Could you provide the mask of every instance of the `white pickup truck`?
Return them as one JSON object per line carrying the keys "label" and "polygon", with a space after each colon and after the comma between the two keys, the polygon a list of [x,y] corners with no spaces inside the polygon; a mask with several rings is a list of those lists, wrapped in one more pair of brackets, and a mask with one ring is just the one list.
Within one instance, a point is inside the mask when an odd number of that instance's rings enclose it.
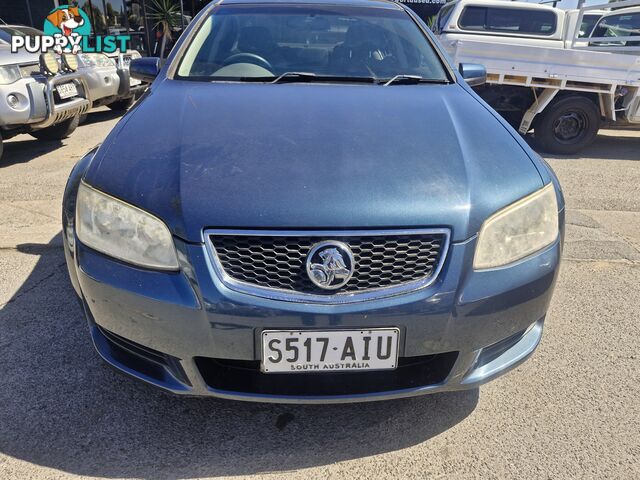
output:
{"label": "white pickup truck", "polygon": [[602,125],[640,125],[640,0],[631,0],[567,11],[544,5],[494,0],[456,0],[442,8],[436,20],[434,29],[444,47],[456,63],[480,63],[487,68],[487,83],[476,91],[523,134],[532,131],[541,148],[548,152],[566,154],[576,153],[593,141]]}

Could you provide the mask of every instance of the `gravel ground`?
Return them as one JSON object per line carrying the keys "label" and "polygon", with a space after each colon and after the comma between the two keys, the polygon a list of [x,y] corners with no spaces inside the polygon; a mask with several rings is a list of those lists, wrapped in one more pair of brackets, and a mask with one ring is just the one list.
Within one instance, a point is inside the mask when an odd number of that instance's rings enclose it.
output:
{"label": "gravel ground", "polygon": [[542,344],[533,358],[511,373],[477,390],[370,404],[326,406],[291,406],[250,404],[204,399],[178,399],[123,377],[103,364],[91,347],[87,329],[67,278],[60,238],[60,201],[67,175],[77,159],[105,136],[118,119],[107,109],[90,114],[89,122],[63,142],[39,142],[23,135],[7,142],[0,168],[0,376],[0,479],[91,477],[122,478],[177,478],[251,476],[255,478],[567,478],[640,478],[640,361],[637,347],[640,295],[640,132],[605,132],[582,157],[548,159],[562,181],[568,205],[567,237],[564,261]]}

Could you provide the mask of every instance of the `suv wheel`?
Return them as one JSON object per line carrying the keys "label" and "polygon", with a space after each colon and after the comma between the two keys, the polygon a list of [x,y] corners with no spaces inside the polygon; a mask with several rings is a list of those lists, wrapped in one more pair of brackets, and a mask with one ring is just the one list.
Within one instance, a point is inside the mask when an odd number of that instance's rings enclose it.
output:
{"label": "suv wheel", "polygon": [[586,147],[595,140],[601,124],[601,118],[598,106],[588,98],[581,96],[569,96],[560,99],[552,104],[539,115],[534,130],[535,139],[544,151],[557,154],[574,154]]}
{"label": "suv wheel", "polygon": [[41,140],[60,140],[69,136],[76,129],[79,123],[80,117],[81,116],[78,115],[49,127],[31,132],[30,135]]}
{"label": "suv wheel", "polygon": [[130,97],[125,99],[124,99],[113,102],[107,105],[108,108],[115,111],[125,111],[129,108],[130,108],[134,101],[134,97]]}

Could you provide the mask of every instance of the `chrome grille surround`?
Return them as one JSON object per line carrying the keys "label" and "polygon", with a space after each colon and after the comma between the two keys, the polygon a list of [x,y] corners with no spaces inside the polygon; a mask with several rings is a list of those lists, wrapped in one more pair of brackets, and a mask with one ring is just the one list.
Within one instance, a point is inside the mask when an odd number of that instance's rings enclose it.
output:
{"label": "chrome grille surround", "polygon": [[[208,253],[207,260],[211,271],[225,286],[234,291],[246,294],[277,300],[302,303],[341,304],[373,300],[408,293],[428,287],[437,279],[447,255],[450,241],[450,230],[442,228],[427,228],[429,229],[326,231],[294,230],[248,230],[226,229],[208,229],[203,232],[203,240]],[[316,243],[325,240],[337,240],[348,244],[354,251],[356,258],[356,278],[362,249],[354,245],[353,239],[360,239],[361,243],[372,244],[371,237],[381,237],[392,241],[399,238],[410,239],[411,246],[401,247],[404,252],[411,251],[409,258],[421,258],[416,249],[416,240],[428,241],[424,237],[431,237],[431,249],[434,242],[438,243],[436,258],[433,258],[433,250],[425,254],[429,259],[428,272],[416,278],[372,288],[352,289],[356,284],[354,278],[342,289],[328,293],[305,289],[302,275],[302,290],[278,287],[272,284],[262,285],[238,278],[224,267],[227,254],[216,250],[212,237],[247,237],[276,238],[295,242],[296,238],[305,240],[309,248]],[[297,255],[297,262],[301,263],[303,271],[306,258],[305,247],[296,249],[303,252]],[[396,273],[390,275],[392,280],[403,276]],[[387,272],[378,272],[378,277],[387,276]],[[381,245],[369,249],[377,248],[379,257]],[[382,261],[387,263],[394,258],[390,258]],[[285,256],[280,261],[287,261]],[[251,259],[250,266],[254,263]]]}
{"label": "chrome grille surround", "polygon": [[22,78],[27,78],[37,74],[40,74],[40,67],[38,63],[35,63],[31,64],[21,64],[19,67],[21,74]]}

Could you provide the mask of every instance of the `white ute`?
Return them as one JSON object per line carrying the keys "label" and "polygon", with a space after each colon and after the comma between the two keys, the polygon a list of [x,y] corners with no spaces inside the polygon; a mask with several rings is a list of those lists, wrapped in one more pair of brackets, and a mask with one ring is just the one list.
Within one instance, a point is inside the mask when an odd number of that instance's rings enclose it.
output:
{"label": "white ute", "polygon": [[522,135],[534,130],[534,136],[542,149],[552,153],[575,154],[593,141],[602,125],[619,126],[640,126],[640,0],[628,0],[611,4],[591,6],[576,10],[563,10],[544,5],[522,2],[459,0],[443,6],[437,18],[434,29],[444,47],[456,63],[475,63],[485,65],[487,72],[487,83],[477,90],[481,97],[508,120]]}

